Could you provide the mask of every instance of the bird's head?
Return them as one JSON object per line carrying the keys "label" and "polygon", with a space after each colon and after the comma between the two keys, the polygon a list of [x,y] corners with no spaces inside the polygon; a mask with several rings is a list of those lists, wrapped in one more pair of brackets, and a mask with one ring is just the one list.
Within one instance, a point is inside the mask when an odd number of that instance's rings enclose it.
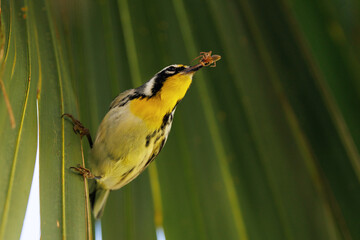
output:
{"label": "bird's head", "polygon": [[164,68],[160,71],[151,79],[143,85],[135,89],[136,96],[140,96],[132,100],[130,106],[133,113],[146,121],[155,128],[159,127],[162,123],[163,116],[173,111],[185,95],[191,84],[194,73],[203,67],[201,64],[190,66],[175,64]]}
{"label": "bird's head", "polygon": [[200,64],[194,66],[190,66],[178,64],[174,64],[164,68],[160,71],[152,78],[146,83],[137,89],[139,91],[146,96],[151,98],[154,97],[158,97],[164,100],[172,96],[179,99],[183,98],[190,85],[192,81],[193,76],[196,71],[202,68],[202,65]]}

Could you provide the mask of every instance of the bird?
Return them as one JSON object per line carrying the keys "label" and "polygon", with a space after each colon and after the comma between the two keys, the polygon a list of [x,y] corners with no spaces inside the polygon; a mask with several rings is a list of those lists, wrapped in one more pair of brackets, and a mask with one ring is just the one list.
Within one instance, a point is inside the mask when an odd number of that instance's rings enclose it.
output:
{"label": "bird", "polygon": [[89,179],[96,179],[89,195],[93,213],[95,219],[99,219],[103,214],[107,199],[111,190],[119,189],[129,183],[145,170],[160,152],[166,143],[173,121],[176,108],[187,92],[192,82],[193,75],[204,66],[208,66],[220,59],[220,55],[213,55],[202,52],[199,64],[192,66],[177,64],[173,64],[164,68],[148,81],[139,87],[122,92],[111,102],[109,110],[100,124],[93,143],[89,130],[70,114],[63,114],[71,119],[74,125],[73,130],[81,135],[80,137],[87,136],[91,148],[88,162],[89,168],[79,166],[71,168]]}

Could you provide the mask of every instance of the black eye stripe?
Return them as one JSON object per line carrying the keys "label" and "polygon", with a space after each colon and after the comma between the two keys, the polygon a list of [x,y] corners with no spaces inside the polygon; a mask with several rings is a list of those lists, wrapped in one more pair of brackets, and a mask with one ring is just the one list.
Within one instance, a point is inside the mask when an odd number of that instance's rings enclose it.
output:
{"label": "black eye stripe", "polygon": [[171,66],[167,68],[161,73],[164,73],[164,75],[173,75],[180,72],[181,71],[185,69],[185,67],[181,66],[179,67]]}
{"label": "black eye stripe", "polygon": [[173,66],[171,66],[169,67],[165,70],[170,71],[173,72],[171,71],[176,71],[176,68]]}
{"label": "black eye stripe", "polygon": [[187,68],[188,67],[182,66],[177,66],[179,67],[173,66],[169,66],[158,73],[156,74],[154,82],[151,90],[152,94],[150,97],[155,95],[160,90],[163,85],[164,81],[169,77],[175,75],[183,70]]}

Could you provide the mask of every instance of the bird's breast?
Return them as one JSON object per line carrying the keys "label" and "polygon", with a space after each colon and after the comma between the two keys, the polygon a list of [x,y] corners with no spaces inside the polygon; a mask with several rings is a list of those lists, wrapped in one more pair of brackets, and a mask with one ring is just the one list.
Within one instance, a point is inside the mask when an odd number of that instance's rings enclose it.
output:
{"label": "bird's breast", "polygon": [[92,152],[92,157],[90,163],[94,174],[103,177],[99,182],[105,189],[117,189],[128,183],[144,170],[157,155],[165,143],[170,130],[174,112],[161,117],[159,121],[160,123],[158,128],[149,128],[149,125],[142,119],[134,115],[130,111],[129,106],[124,106],[123,109],[113,109],[106,115],[99,128]]}
{"label": "bird's breast", "polygon": [[188,90],[191,84],[192,80],[192,76],[184,75],[180,75],[182,76],[170,77],[164,82],[162,87],[156,95],[151,97],[146,97],[133,99],[130,103],[130,110],[134,115],[139,117],[147,124],[149,128],[157,129],[160,128],[163,123],[165,117],[173,112],[177,105],[183,98]]}

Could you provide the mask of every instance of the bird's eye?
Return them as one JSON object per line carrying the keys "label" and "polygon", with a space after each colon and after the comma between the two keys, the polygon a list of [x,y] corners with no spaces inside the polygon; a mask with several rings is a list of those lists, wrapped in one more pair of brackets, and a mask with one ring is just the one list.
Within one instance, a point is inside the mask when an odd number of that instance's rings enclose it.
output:
{"label": "bird's eye", "polygon": [[171,75],[175,73],[176,72],[176,68],[172,66],[168,68],[167,68],[165,72],[166,74]]}

